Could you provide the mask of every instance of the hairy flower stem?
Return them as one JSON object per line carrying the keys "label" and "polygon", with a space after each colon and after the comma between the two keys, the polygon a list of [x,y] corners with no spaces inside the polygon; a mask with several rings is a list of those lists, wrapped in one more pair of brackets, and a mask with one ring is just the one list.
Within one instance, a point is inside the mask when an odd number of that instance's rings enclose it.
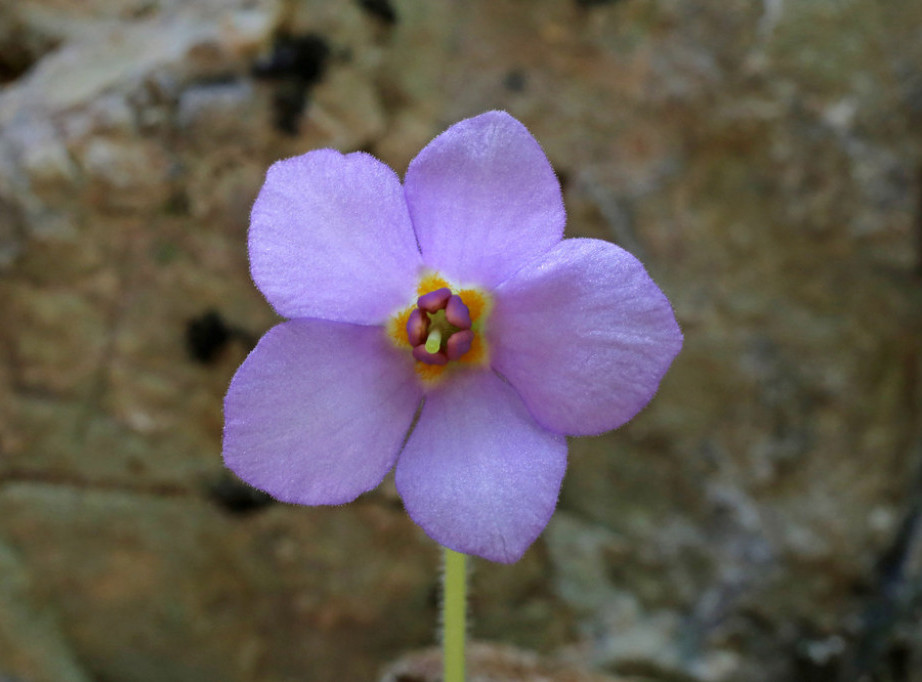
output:
{"label": "hairy flower stem", "polygon": [[466,598],[467,577],[466,572],[466,555],[444,547],[442,611],[443,678],[443,682],[464,682],[465,677]]}

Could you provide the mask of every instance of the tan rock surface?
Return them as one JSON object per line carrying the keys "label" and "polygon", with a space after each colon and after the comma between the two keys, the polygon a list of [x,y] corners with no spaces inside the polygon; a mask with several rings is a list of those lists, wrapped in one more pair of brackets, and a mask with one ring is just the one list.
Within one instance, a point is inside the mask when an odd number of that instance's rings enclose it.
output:
{"label": "tan rock surface", "polygon": [[[0,672],[24,682],[99,681],[127,682],[369,680],[388,662],[434,641],[437,553],[403,513],[388,486],[342,509],[305,509],[269,504],[223,477],[220,457],[222,392],[253,341],[277,319],[249,280],[245,244],[249,208],[271,161],[322,146],[372,151],[401,172],[421,146],[459,117],[505,108],[531,127],[562,177],[571,234],[611,239],[642,257],[675,306],[687,343],[652,405],[617,433],[574,441],[559,512],[535,547],[514,567],[476,563],[472,591],[472,634],[629,678],[715,682],[878,678],[921,681],[922,481],[922,202],[922,5],[915,0],[765,1],[392,0],[392,25],[350,0],[20,1],[0,3]],[[284,34],[327,48],[316,75],[260,76]],[[226,330],[225,341],[190,349],[187,334],[211,310]]]}
{"label": "tan rock surface", "polygon": [[[515,648],[483,642],[469,643],[465,671],[468,682],[620,682],[628,682],[623,678],[617,678],[585,670],[573,665],[541,658],[533,653],[519,650]],[[437,648],[409,654],[388,667],[381,677],[379,682],[440,682],[443,678],[441,651]]]}

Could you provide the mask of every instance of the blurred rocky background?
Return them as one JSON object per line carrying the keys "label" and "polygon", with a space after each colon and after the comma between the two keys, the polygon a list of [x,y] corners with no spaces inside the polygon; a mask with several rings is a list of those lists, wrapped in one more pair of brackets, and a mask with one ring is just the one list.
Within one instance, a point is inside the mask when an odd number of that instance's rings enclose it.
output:
{"label": "blurred rocky background", "polygon": [[246,241],[249,208],[271,161],[319,147],[368,150],[402,172],[420,147],[451,123],[491,108],[505,108],[531,128],[560,175],[569,212],[568,234],[611,239],[642,258],[675,305],[686,345],[651,406],[616,434],[574,441],[559,510],[545,534],[517,565],[474,565],[472,635],[523,652],[522,679],[552,679],[529,655],[596,671],[583,678],[647,682],[921,682],[922,668],[922,2],[900,0],[0,0],[0,680],[22,682],[289,682],[429,679],[400,658],[433,643],[437,621],[438,552],[405,515],[390,483],[347,507],[312,509],[273,504],[224,473],[220,457],[221,401],[228,381],[256,338],[277,320],[248,277]]}

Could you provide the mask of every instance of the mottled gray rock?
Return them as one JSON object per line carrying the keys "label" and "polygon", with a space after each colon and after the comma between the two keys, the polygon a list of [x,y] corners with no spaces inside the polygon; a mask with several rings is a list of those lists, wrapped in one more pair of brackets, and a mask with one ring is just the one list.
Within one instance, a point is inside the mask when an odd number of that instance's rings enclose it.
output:
{"label": "mottled gray rock", "polygon": [[0,542],[0,573],[3,577],[0,586],[0,643],[0,682],[16,682],[19,678],[4,676],[4,670],[16,670],[22,676],[21,680],[56,682],[89,682],[90,678],[82,668],[75,657],[57,622],[58,614],[49,604],[37,605],[33,596],[40,593],[40,588],[11,548]]}
{"label": "mottled gray rock", "polygon": [[[372,679],[383,663],[433,641],[436,553],[398,507],[391,487],[335,511],[266,506],[220,476],[221,401],[227,382],[255,339],[277,319],[249,281],[245,244],[249,208],[270,162],[318,147],[370,150],[401,171],[425,142],[457,119],[493,108],[508,109],[536,133],[563,181],[571,235],[611,239],[642,257],[675,306],[687,343],[652,405],[618,433],[574,441],[559,511],[543,539],[514,567],[475,564],[471,605],[473,635],[647,680],[752,681],[859,679],[861,675],[915,682],[921,669],[922,345],[922,183],[922,5],[914,0],[827,2],[632,0],[617,2],[479,0],[463,3],[392,0],[396,22],[381,21],[353,1],[167,0],[152,2],[26,0],[0,4],[0,389],[0,548],[7,608],[0,610],[0,672],[32,682],[80,678],[143,681]],[[278,35],[309,36],[328,50],[310,83],[258,74]],[[212,309],[229,332],[200,362],[186,341],[190,324]]]}

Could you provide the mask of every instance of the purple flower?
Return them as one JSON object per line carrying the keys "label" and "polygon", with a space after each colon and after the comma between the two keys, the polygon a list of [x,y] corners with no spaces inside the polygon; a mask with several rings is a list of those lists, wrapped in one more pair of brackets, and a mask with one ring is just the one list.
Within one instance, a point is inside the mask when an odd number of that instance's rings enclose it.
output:
{"label": "purple flower", "polygon": [[[683,341],[669,302],[635,258],[612,243],[591,239],[562,239],[565,215],[559,183],[540,146],[522,124],[504,112],[494,111],[460,122],[433,140],[410,164],[403,184],[392,170],[368,154],[318,150],[273,164],[252,210],[249,249],[253,280],[278,313],[289,320],[269,330],[235,374],[225,400],[224,459],[242,479],[282,501],[307,505],[342,504],[377,486],[396,463],[396,485],[410,516],[436,541],[454,550],[501,562],[515,562],[546,526],[554,510],[566,465],[566,435],[594,435],[623,425],[648,403]],[[421,403],[418,422],[406,438]]]}

